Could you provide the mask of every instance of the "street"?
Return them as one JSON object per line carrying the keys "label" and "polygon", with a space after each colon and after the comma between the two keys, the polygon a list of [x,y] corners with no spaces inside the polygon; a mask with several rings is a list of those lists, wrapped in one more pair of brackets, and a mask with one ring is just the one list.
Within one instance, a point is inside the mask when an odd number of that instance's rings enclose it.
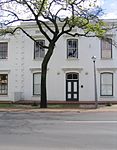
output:
{"label": "street", "polygon": [[82,113],[76,112],[55,112],[57,113],[49,112],[40,112],[36,113],[32,112],[0,112],[0,150],[117,150],[117,112],[80,112]]}

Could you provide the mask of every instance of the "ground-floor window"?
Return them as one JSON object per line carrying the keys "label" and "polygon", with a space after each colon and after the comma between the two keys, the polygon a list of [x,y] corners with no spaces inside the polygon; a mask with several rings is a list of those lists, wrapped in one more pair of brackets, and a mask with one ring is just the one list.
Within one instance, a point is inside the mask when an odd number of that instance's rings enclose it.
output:
{"label": "ground-floor window", "polygon": [[39,73],[33,73],[33,95],[40,95],[41,89],[40,91],[41,79],[41,74]]}
{"label": "ground-floor window", "polygon": [[8,74],[0,74],[0,95],[7,95],[8,93]]}
{"label": "ground-floor window", "polygon": [[100,87],[101,91],[100,89],[100,95],[103,96],[113,96],[113,73],[103,72],[105,73],[101,73],[100,82]]}

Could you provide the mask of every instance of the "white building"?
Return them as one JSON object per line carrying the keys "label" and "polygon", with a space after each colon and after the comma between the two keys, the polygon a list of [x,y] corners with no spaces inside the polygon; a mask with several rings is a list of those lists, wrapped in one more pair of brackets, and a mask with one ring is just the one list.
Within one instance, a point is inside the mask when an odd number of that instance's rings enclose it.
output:
{"label": "white building", "polygon": [[[112,40],[117,41],[117,32],[114,28],[108,35],[110,42],[103,41],[95,37],[88,37],[90,38],[82,37],[71,37],[67,35],[62,36],[57,43],[55,49],[54,53],[50,61],[48,66],[47,83],[47,88],[48,100],[55,101],[69,101],[67,100],[76,101],[94,101],[94,73],[93,62],[91,58],[93,56],[97,56],[96,63],[97,87],[98,101],[110,101],[117,102],[117,50],[116,46],[112,45]],[[15,35],[7,35],[0,38],[0,101],[6,101],[29,100],[40,100],[40,84],[41,64],[46,50],[42,49],[37,45],[21,31],[17,31]],[[21,25],[39,42],[42,42],[43,44],[47,42],[44,37],[38,31],[34,23],[28,24],[25,23]],[[114,20],[109,20],[110,22]]]}

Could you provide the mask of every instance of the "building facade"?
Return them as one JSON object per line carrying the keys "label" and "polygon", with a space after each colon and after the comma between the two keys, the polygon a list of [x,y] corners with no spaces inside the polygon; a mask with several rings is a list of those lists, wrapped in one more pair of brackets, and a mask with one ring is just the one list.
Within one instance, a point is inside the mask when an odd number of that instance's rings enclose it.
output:
{"label": "building facade", "polygon": [[[115,41],[117,41],[117,32],[115,28],[108,33],[108,42],[104,40],[99,39],[96,37],[72,37],[67,35],[63,35],[58,41],[55,47],[53,55],[48,65],[47,78],[47,94],[48,100],[55,101],[94,101],[95,97],[94,88],[94,70],[93,66],[94,64],[91,58],[94,56],[97,58],[95,63],[96,71],[97,91],[98,101],[113,101],[117,102],[117,49],[116,44],[111,44]],[[28,33],[32,35],[37,41],[36,43],[26,36],[22,31],[18,31],[13,35],[8,35],[0,37],[0,101],[7,101],[30,100],[40,100],[40,92],[41,70],[41,64],[44,56],[47,51],[39,46],[39,42],[43,45],[47,43],[47,42],[44,36],[40,34],[34,23],[28,24],[25,23],[21,25],[26,29]],[[76,28],[71,32],[77,32]],[[112,23],[112,20],[109,21]]]}

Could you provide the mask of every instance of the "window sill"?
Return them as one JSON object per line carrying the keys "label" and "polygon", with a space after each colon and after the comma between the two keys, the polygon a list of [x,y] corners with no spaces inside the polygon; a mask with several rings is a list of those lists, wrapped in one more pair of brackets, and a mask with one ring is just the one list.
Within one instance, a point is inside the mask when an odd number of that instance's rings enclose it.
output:
{"label": "window sill", "polygon": [[0,58],[0,61],[7,61],[8,59],[9,58],[5,58],[5,59]]}
{"label": "window sill", "polygon": [[78,60],[80,59],[78,58],[66,58],[67,61]]}
{"label": "window sill", "polygon": [[113,60],[113,58],[102,58],[99,60]]}
{"label": "window sill", "polygon": [[0,94],[0,97],[8,97],[8,95],[4,95]]}
{"label": "window sill", "polygon": [[38,94],[40,95],[32,95],[32,97],[40,97],[42,95]]}
{"label": "window sill", "polygon": [[100,98],[114,98],[113,94],[112,96],[100,96]]}
{"label": "window sill", "polygon": [[33,61],[42,61],[43,59],[44,58],[40,58],[36,59],[33,59]]}

